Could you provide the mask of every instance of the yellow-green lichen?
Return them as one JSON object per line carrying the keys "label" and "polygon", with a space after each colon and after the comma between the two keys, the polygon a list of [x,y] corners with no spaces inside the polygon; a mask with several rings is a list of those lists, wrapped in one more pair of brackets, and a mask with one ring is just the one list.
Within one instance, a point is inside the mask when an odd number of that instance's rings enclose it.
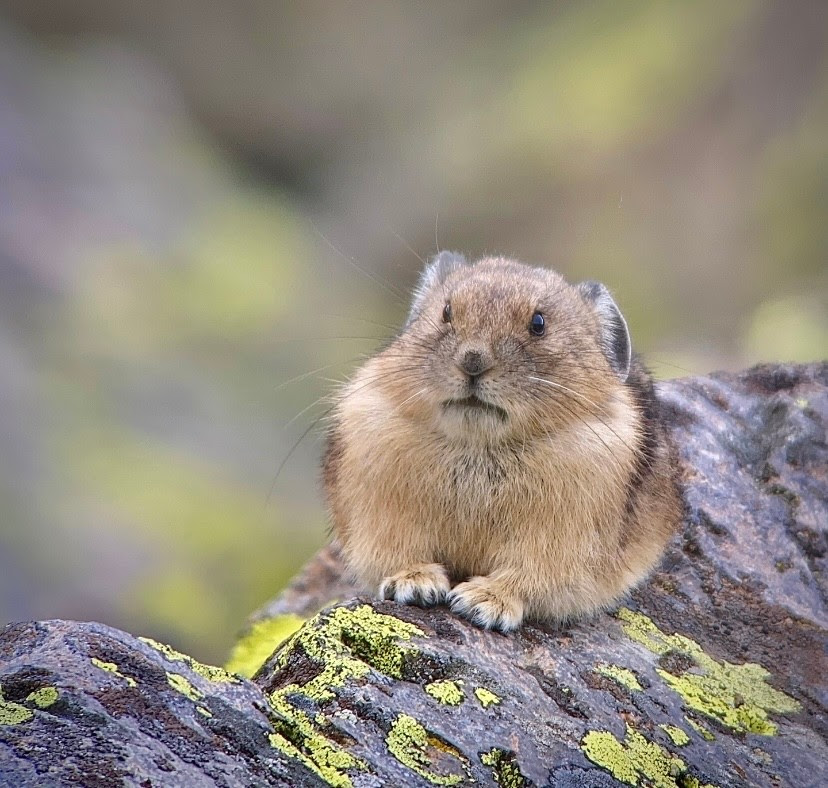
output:
{"label": "yellow-green lichen", "polygon": [[276,692],[269,697],[271,707],[281,719],[276,725],[277,731],[271,734],[269,738],[271,745],[289,756],[299,760],[318,775],[330,785],[336,788],[351,788],[352,782],[347,774],[347,770],[367,768],[366,764],[320,733],[319,729],[308,715],[292,706],[288,701],[280,697]]}
{"label": "yellow-green lichen", "polygon": [[121,673],[116,663],[109,662],[105,662],[97,658],[92,658],[91,660],[92,664],[102,670],[113,674],[125,680],[129,687],[137,687],[137,681],[133,678],[125,675]]}
{"label": "yellow-green lichen", "polygon": [[167,645],[158,642],[149,637],[138,637],[139,640],[161,653],[168,661],[183,662],[194,672],[206,679],[213,682],[229,682],[238,683],[239,679],[223,668],[204,664],[187,655],[180,652]]}
{"label": "yellow-green lichen", "polygon": [[328,614],[320,614],[290,638],[280,653],[278,662],[283,668],[292,653],[298,649],[322,666],[322,671],[300,687],[292,684],[293,689],[318,702],[323,702],[334,698],[333,688],[344,686],[345,680],[363,678],[372,668],[390,677],[401,679],[404,655],[416,651],[398,643],[424,634],[419,628],[392,616],[377,613],[368,605],[362,605],[354,609],[336,608]]}
{"label": "yellow-green lichen", "polygon": [[690,742],[690,738],[684,730],[676,726],[668,724],[661,724],[659,726],[668,736],[675,745],[680,746],[685,746]]}
{"label": "yellow-green lichen", "polygon": [[45,709],[53,705],[58,699],[59,693],[56,687],[50,686],[46,686],[30,693],[26,698],[26,702],[30,703],[41,709]]}
{"label": "yellow-green lichen", "polygon": [[641,691],[642,687],[633,671],[620,666],[609,664],[605,664],[596,666],[595,671],[601,675],[611,679],[620,685],[632,691]]}
{"label": "yellow-green lichen", "polygon": [[481,762],[492,769],[492,775],[497,785],[503,788],[525,788],[529,783],[521,772],[515,761],[513,754],[494,747],[490,751],[480,754]]}
{"label": "yellow-green lichen", "polygon": [[705,783],[703,784],[697,777],[690,775],[683,775],[680,781],[680,788],[719,788],[715,784]]}
{"label": "yellow-green lichen", "polygon": [[438,680],[425,685],[424,690],[428,694],[444,705],[460,705],[464,699],[464,695],[462,690],[459,685],[463,682],[448,680]]}
{"label": "yellow-green lichen", "polygon": [[609,731],[589,731],[582,741],[581,746],[586,757],[608,771],[619,781],[636,786],[643,780],[656,788],[678,788],[687,784],[688,775],[685,762],[659,745],[646,739],[642,734],[627,726],[625,739],[622,743]]}
{"label": "yellow-green lichen", "polygon": [[485,688],[482,687],[474,689],[474,693],[483,708],[487,708],[492,705],[496,705],[501,703],[501,698],[493,692]]}
{"label": "yellow-green lichen", "polygon": [[201,706],[197,706],[197,712],[203,716],[207,718],[212,718],[213,714],[206,708]]}
{"label": "yellow-green lichen", "polygon": [[203,693],[193,686],[191,682],[183,676],[170,672],[166,672],[167,681],[170,687],[191,700],[195,702],[203,698]]}
{"label": "yellow-green lichen", "polygon": [[686,707],[717,720],[734,731],[773,735],[777,732],[777,726],[768,717],[768,712],[784,713],[797,711],[801,705],[788,695],[770,686],[766,680],[771,674],[760,665],[751,662],[739,665],[713,659],[694,640],[678,634],[668,635],[661,631],[647,616],[621,607],[617,615],[622,620],[625,634],[659,656],[675,652],[690,658],[700,672],[687,672],[677,675],[660,668],[656,670],[659,676],[682,697]]}
{"label": "yellow-green lichen", "polygon": [[227,671],[251,678],[277,648],[281,644],[301,627],[305,619],[293,614],[284,614],[261,620],[254,623],[242,638],[237,641],[225,666]]}
{"label": "yellow-green lichen", "polygon": [[685,716],[685,721],[700,735],[707,741],[714,741],[716,736],[700,723],[689,717]]}
{"label": "yellow-green lichen", "polygon": [[463,757],[457,750],[433,736],[414,718],[406,714],[400,714],[393,722],[386,739],[386,744],[390,753],[402,764],[434,785],[445,786],[456,785],[464,780],[464,774],[455,772],[446,774],[434,771],[434,758],[442,754],[449,755],[448,765],[444,756],[440,758],[441,764],[467,772]]}
{"label": "yellow-green lichen", "polygon": [[1,686],[0,688],[0,726],[21,724],[32,719],[34,715],[31,710],[20,704],[13,702],[4,700]]}
{"label": "yellow-green lichen", "polygon": [[354,609],[340,608],[318,615],[297,631],[282,648],[277,659],[278,666],[285,667],[292,656],[300,653],[318,665],[320,670],[305,682],[288,684],[269,694],[268,700],[275,717],[274,732],[270,737],[271,744],[289,756],[300,760],[335,788],[348,788],[352,783],[346,772],[350,769],[366,769],[365,763],[322,734],[321,718],[295,706],[291,699],[299,694],[321,706],[335,697],[334,690],[345,685],[346,681],[359,680],[373,670],[394,678],[401,678],[404,657],[417,650],[399,643],[424,634],[418,627],[391,616],[377,613],[367,604]]}

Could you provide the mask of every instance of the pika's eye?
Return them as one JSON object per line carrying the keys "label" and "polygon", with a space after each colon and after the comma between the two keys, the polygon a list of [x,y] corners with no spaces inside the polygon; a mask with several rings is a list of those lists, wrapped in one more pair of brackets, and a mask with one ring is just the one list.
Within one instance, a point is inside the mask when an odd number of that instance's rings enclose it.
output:
{"label": "pika's eye", "polygon": [[535,312],[531,318],[529,329],[532,334],[536,336],[543,336],[545,333],[545,320],[543,316],[540,312]]}
{"label": "pika's eye", "polygon": [[443,309],[442,318],[444,323],[448,323],[451,322],[452,316],[452,312],[450,303],[446,303]]}

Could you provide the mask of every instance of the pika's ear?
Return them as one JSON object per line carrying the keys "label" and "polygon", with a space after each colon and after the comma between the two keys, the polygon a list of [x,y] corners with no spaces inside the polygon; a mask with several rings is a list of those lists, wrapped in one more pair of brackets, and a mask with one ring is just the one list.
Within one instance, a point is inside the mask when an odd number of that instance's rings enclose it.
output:
{"label": "pika's ear", "polygon": [[625,382],[629,374],[632,354],[630,337],[626,321],[606,287],[599,282],[589,281],[579,284],[577,288],[582,297],[594,310],[598,316],[600,328],[600,346],[612,369],[621,382]]}
{"label": "pika's ear", "polygon": [[429,293],[436,287],[440,287],[451,273],[459,268],[467,265],[467,260],[462,254],[446,251],[442,251],[431,260],[422,273],[414,293],[406,325],[411,324],[419,314]]}

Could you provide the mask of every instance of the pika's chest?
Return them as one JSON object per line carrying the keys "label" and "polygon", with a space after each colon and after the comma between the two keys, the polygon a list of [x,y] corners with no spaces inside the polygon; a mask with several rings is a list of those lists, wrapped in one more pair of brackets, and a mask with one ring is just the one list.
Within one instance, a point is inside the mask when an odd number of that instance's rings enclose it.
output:
{"label": "pika's chest", "polygon": [[522,469],[516,458],[509,452],[495,452],[484,449],[450,453],[447,458],[445,484],[447,493],[456,497],[472,499],[485,492],[487,496],[499,495],[515,484],[522,473]]}
{"label": "pika's chest", "polygon": [[513,447],[484,447],[478,450],[449,453],[442,463],[435,463],[434,487],[420,490],[420,496],[431,496],[436,506],[433,516],[447,527],[483,536],[487,533],[514,534],[530,522],[532,528],[542,527],[553,528],[559,520],[573,510],[586,511],[593,506],[601,480],[601,472],[595,465],[585,466],[575,455],[555,451],[552,447],[517,444]]}
{"label": "pika's chest", "polygon": [[504,520],[504,512],[513,509],[516,501],[526,501],[531,476],[518,454],[510,450],[495,451],[483,449],[452,452],[444,459],[437,483],[433,491],[449,527],[481,530],[485,530]]}

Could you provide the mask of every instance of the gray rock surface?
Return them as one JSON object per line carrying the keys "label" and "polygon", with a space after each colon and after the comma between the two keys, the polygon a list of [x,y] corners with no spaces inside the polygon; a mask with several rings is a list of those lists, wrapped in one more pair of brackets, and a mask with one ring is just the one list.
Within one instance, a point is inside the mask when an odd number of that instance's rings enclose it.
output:
{"label": "gray rock surface", "polygon": [[660,392],[680,457],[687,517],[657,572],[616,611],[566,628],[528,624],[515,636],[481,631],[441,608],[428,610],[354,598],[333,547],[322,551],[277,601],[253,616],[253,636],[290,614],[308,617],[324,606],[248,680],[199,665],[189,658],[101,625],[59,621],[8,626],[0,636],[0,785],[342,785],[659,786],[824,785],[828,780],[828,701],[826,537],[828,530],[828,365],[764,365],[738,375],[717,374],[661,384]]}

